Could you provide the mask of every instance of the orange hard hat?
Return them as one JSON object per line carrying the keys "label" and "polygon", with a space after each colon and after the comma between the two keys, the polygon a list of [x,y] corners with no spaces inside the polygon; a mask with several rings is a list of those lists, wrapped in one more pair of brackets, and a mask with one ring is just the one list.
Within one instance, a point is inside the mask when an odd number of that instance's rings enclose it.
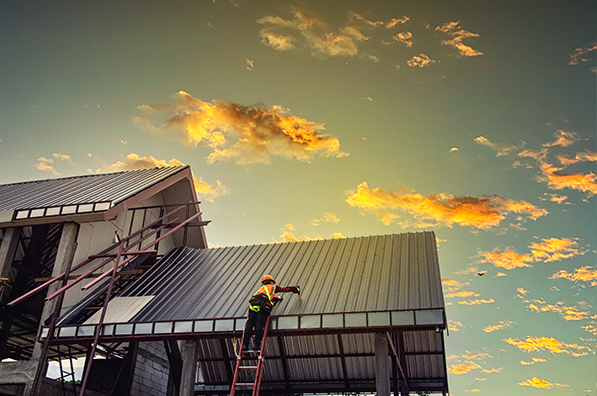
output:
{"label": "orange hard hat", "polygon": [[274,279],[270,275],[266,275],[262,277],[261,283],[265,283],[266,281],[270,281],[274,283],[274,284],[276,283]]}

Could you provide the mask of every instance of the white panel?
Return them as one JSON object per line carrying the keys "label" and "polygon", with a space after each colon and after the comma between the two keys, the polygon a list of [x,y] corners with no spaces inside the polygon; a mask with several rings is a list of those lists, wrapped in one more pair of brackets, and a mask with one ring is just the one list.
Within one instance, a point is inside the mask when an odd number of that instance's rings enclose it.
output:
{"label": "white panel", "polygon": [[[104,319],[104,323],[123,323],[127,322],[135,316],[148,302],[152,300],[155,296],[141,296],[137,297],[115,297],[109,302],[107,311]],[[94,324],[98,323],[101,314],[101,310],[99,310],[83,324]]]}
{"label": "white panel", "polygon": [[416,321],[416,325],[432,324],[436,324],[440,325],[443,324],[443,319],[442,310],[427,310],[423,311],[415,311]]}

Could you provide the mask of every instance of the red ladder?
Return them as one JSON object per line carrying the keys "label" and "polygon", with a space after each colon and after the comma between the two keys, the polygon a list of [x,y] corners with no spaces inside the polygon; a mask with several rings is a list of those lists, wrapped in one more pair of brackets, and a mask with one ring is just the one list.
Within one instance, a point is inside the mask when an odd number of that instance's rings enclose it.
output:
{"label": "red ladder", "polygon": [[[242,365],[243,360],[242,339],[241,340],[241,345],[239,354],[237,357],[237,361],[232,384],[231,385],[230,396],[234,396],[237,386],[248,387],[253,387],[252,396],[258,396],[260,387],[261,379],[263,372],[264,357],[265,343],[270,323],[270,316],[268,316],[266,323],[263,337],[256,365],[251,364],[249,365]],[[253,383],[249,382],[238,382],[239,374],[242,369],[245,372],[251,371],[255,372]],[[244,360],[254,361],[256,358],[246,357]],[[243,339],[244,337],[244,329],[243,331]]]}

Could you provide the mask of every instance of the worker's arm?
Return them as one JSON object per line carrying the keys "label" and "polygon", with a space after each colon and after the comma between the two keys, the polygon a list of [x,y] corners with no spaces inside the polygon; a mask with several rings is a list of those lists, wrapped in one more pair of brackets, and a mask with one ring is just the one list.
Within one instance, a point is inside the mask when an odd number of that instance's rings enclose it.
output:
{"label": "worker's arm", "polygon": [[300,288],[297,286],[292,286],[286,287],[276,286],[276,288],[275,292],[278,293],[278,292],[282,293],[287,292],[300,293]]}

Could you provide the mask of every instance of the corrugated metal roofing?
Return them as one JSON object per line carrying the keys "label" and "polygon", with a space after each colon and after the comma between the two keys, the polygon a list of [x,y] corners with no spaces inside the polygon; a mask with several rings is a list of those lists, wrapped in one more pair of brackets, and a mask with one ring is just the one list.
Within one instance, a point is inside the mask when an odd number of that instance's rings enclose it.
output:
{"label": "corrugated metal roofing", "polygon": [[132,320],[137,322],[191,319],[243,317],[246,313],[248,299],[259,287],[263,274],[271,274],[281,286],[301,285],[302,296],[288,295],[274,308],[273,315],[394,310],[403,309],[443,308],[444,305],[434,232],[389,235],[302,242],[202,249],[178,248],[171,251],[158,263],[125,291],[124,296],[153,295],[157,296]]}
{"label": "corrugated metal roofing", "polygon": [[[402,234],[304,242],[230,247],[197,250],[185,247],[173,249],[124,292],[121,296],[155,296],[130,322],[173,323],[164,321],[245,317],[248,300],[258,287],[263,274],[271,274],[281,286],[301,285],[302,295],[284,295],[284,301],[274,308],[272,322],[279,322],[284,315],[326,314],[344,312],[429,309],[436,308],[443,313],[444,304],[434,232]],[[262,378],[262,390],[269,393],[313,390],[334,392],[375,391],[374,334],[366,328],[324,328],[317,331],[303,330],[292,333],[279,330],[265,341],[267,363]],[[434,326],[417,326],[413,324],[372,329],[390,334],[394,347],[404,353],[404,367],[411,391],[448,393],[443,331],[436,332]],[[235,360],[233,337],[241,337],[241,330],[213,337],[197,335],[203,388],[196,390],[202,394],[211,394],[210,389],[228,390]],[[126,324],[130,335],[134,324]],[[438,322],[445,324],[445,317]]]}
{"label": "corrugated metal roofing", "polygon": [[141,191],[185,169],[188,166],[179,166],[137,170],[105,174],[99,174],[25,182],[0,185],[0,210],[12,210],[42,208],[102,202],[110,202],[114,205],[123,201]]}

